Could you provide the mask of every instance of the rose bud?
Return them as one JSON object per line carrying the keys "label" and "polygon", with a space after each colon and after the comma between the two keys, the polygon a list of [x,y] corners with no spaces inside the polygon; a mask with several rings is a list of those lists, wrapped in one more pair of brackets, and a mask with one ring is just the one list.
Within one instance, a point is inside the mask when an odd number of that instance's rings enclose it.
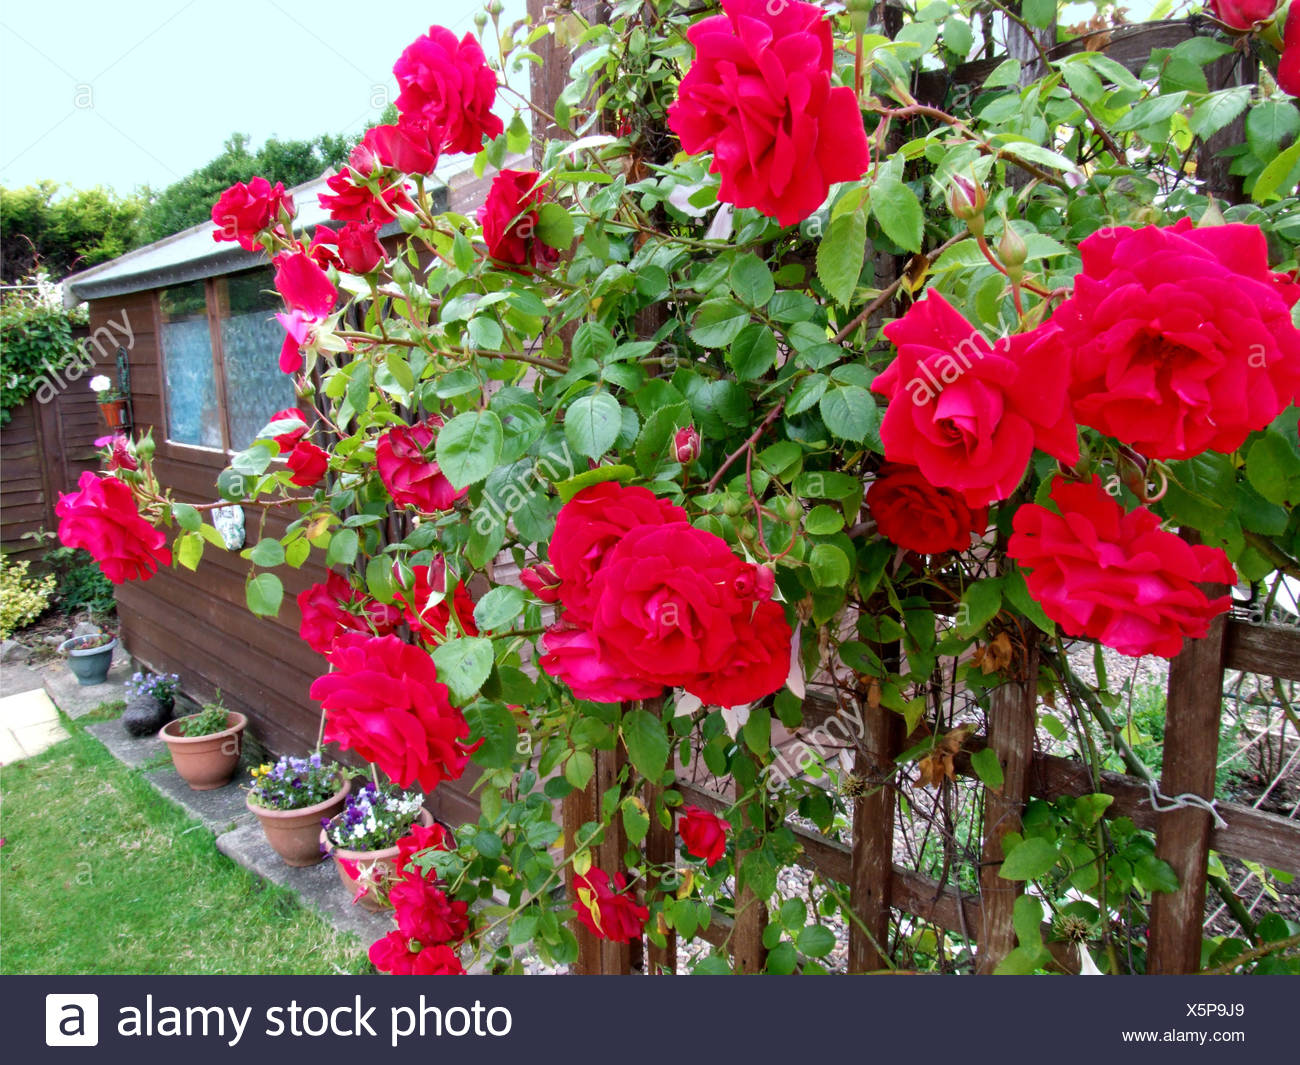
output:
{"label": "rose bud", "polygon": [[1017,282],[1023,274],[1023,265],[1027,258],[1028,250],[1025,242],[1008,222],[1004,227],[1003,233],[998,243],[996,251],[1000,260],[1007,269],[1008,275],[1013,282]]}
{"label": "rose bud", "polygon": [[701,449],[701,438],[696,428],[692,425],[677,430],[674,436],[674,454],[676,461],[684,465],[688,464],[698,459]]}
{"label": "rose bud", "polygon": [[974,236],[982,235],[984,222],[984,211],[987,204],[987,195],[982,185],[970,177],[958,174],[953,177],[947,193],[947,206],[953,216],[960,221],[965,222]]}
{"label": "rose bud", "polygon": [[544,602],[553,603],[558,600],[561,581],[553,568],[549,565],[540,565],[524,569],[520,574],[520,579],[526,588]]}

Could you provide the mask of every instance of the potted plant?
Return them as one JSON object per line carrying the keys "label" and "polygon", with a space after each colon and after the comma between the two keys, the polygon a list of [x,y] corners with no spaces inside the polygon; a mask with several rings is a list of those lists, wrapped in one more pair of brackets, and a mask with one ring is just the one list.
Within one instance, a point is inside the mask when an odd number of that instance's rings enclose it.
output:
{"label": "potted plant", "polygon": [[245,714],[225,709],[218,694],[216,701],[205,705],[199,713],[168,722],[162,729],[161,734],[169,749],[177,772],[193,790],[212,790],[228,784],[233,777],[240,757],[242,734],[247,722]]}
{"label": "potted plant", "polygon": [[113,429],[125,426],[126,396],[113,387],[110,378],[101,374],[91,378],[90,387],[96,394],[97,402],[107,427]]}
{"label": "potted plant", "polygon": [[285,755],[273,764],[264,764],[251,770],[253,784],[246,798],[246,805],[259,819],[268,841],[286,864],[296,867],[313,866],[327,857],[319,843],[322,823],[330,820],[343,810],[351,784],[337,763],[323,761],[319,750],[306,758]]}
{"label": "potted plant", "polygon": [[319,839],[322,852],[332,854],[342,883],[352,900],[375,912],[391,908],[387,890],[397,871],[398,843],[416,823],[429,827],[434,823],[433,817],[423,806],[423,796],[417,791],[405,792],[389,787],[380,787],[372,781],[347,795],[345,809],[332,818],[323,819]]}
{"label": "potted plant", "polygon": [[160,674],[136,672],[125,684],[127,695],[127,705],[121,718],[124,729],[129,735],[140,737],[154,734],[170,719],[174,704],[174,698],[179,686],[179,677],[175,674]]}
{"label": "potted plant", "polygon": [[91,686],[104,683],[111,665],[113,652],[117,645],[117,640],[112,634],[102,632],[72,637],[59,645],[59,650],[67,656],[69,668],[77,678],[79,686]]}

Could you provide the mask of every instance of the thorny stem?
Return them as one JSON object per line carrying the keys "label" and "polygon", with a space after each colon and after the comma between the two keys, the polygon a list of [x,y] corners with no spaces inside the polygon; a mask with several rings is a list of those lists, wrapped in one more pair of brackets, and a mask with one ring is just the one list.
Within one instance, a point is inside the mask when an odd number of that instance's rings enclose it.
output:
{"label": "thorny stem", "polygon": [[714,491],[727,471],[741,455],[751,448],[780,414],[784,407],[785,400],[781,399],[769,412],[762,422],[741,447],[728,456],[722,465],[706,485],[705,492],[710,493]]}

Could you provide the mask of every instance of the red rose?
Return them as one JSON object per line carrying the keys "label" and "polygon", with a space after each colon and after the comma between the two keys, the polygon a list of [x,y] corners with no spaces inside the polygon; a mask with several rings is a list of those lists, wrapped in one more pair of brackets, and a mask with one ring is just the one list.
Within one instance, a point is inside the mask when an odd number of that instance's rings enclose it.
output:
{"label": "red rose", "polygon": [[1065,396],[1065,355],[1054,327],[1044,327],[1030,334],[1019,334],[991,343],[933,289],[901,318],[886,326],[884,332],[899,350],[896,359],[872,382],[872,388],[891,399],[880,429],[888,461],[918,466],[925,479],[935,486],[959,490],[969,506],[977,507],[1009,496],[1019,483],[1035,446],[1066,462],[1078,461],[1077,431]]}
{"label": "red rose", "polygon": [[[426,565],[412,567],[412,587],[399,589],[395,595],[395,603],[402,608],[406,620],[415,636],[431,644],[440,643],[446,638],[452,603],[461,635],[478,636],[478,631],[473,616],[474,602],[463,585],[457,581],[451,596],[444,596],[445,574],[443,566],[439,562],[434,566]],[[438,601],[430,605],[436,594]]]}
{"label": "red rose", "polygon": [[545,564],[526,568],[520,572],[520,581],[525,587],[544,602],[553,603],[558,601],[561,582],[553,567]]}
{"label": "red rose", "polygon": [[548,628],[542,638],[544,653],[539,660],[540,667],[549,675],[567,684],[577,698],[600,702],[620,702],[651,698],[662,694],[663,685],[626,675],[622,670],[614,667],[602,657],[595,637],[590,631],[561,622]]}
{"label": "red rose", "polygon": [[1103,490],[1098,477],[1090,484],[1057,480],[1050,494],[1060,514],[1034,503],[1021,506],[1016,512],[1007,554],[1025,568],[1028,591],[1067,635],[1091,637],[1127,656],[1154,654],[1168,658],[1180,652],[1185,638],[1204,638],[1211,620],[1231,606],[1230,594],[1209,600],[1197,584],[1205,582],[1236,584],[1237,577],[1222,549],[1190,544],[1159,528],[1160,519],[1146,507],[1127,512]]}
{"label": "red rose", "polygon": [[561,581],[559,594],[570,622],[584,624],[590,620],[593,610],[590,600],[592,581],[606,554],[630,530],[643,525],[686,521],[685,511],[639,486],[626,487],[614,482],[605,482],[582,490],[560,509],[549,549],[550,562]]}
{"label": "red rose", "polygon": [[679,810],[678,830],[688,854],[704,860],[711,867],[724,856],[726,848],[726,831],[731,828],[731,824],[712,813],[694,805],[683,805]]}
{"label": "red rose", "polygon": [[318,653],[328,655],[339,637],[349,632],[381,636],[391,634],[401,621],[401,614],[396,608],[369,598],[366,593],[350,584],[341,574],[331,571],[325,583],[314,584],[298,595],[297,600],[301,616],[299,636]]}
{"label": "red rose", "polygon": [[131,440],[125,434],[115,433],[111,437],[96,439],[96,446],[108,446],[107,467],[109,472],[115,472],[119,470],[134,472],[139,469],[139,464],[134,452]]}
{"label": "red rose", "polygon": [[413,506],[426,514],[451,509],[455,502],[467,495],[468,487],[456,491],[432,457],[436,430],[442,426],[442,419],[435,415],[413,426],[399,426],[389,429],[380,436],[376,446],[376,462],[381,479],[396,504]]}
{"label": "red rose", "polygon": [[298,310],[293,310],[287,313],[276,313],[275,317],[286,331],[286,336],[283,342],[278,366],[282,372],[289,374],[298,372],[304,366],[300,348],[308,343],[314,319]]}
{"label": "red rose", "polygon": [[377,764],[399,787],[406,788],[416,781],[426,791],[432,791],[443,779],[460,779],[473,749],[465,744],[470,730],[461,711],[450,704],[446,687],[437,680],[437,671],[427,650],[404,642],[395,635],[376,637],[347,633],[339,637],[328,657],[334,671],[314,681],[309,693],[326,711],[325,741],[337,741],[343,749],[355,749],[364,760]]}
{"label": "red rose", "polygon": [[496,138],[504,129],[502,120],[491,113],[497,89],[497,76],[488,66],[482,49],[471,33],[459,41],[451,31],[441,26],[432,26],[427,34],[417,39],[402,52],[393,69],[399,88],[396,106],[404,114],[420,112],[444,131],[441,147],[443,151],[477,153],[482,147],[484,138]]}
{"label": "red rose", "polygon": [[602,658],[626,676],[687,690],[710,703],[733,707],[781,689],[789,672],[791,633],[778,603],[756,603],[735,593],[736,580],[753,570],[735,557],[724,539],[680,521],[669,525],[647,525],[632,529],[607,553],[592,581],[591,600],[595,607],[590,625]]}
{"label": "red rose", "polygon": [[598,937],[614,942],[627,942],[640,937],[649,915],[648,909],[638,904],[630,894],[626,894],[626,881],[622,872],[615,875],[612,888],[609,875],[597,868],[590,868],[586,874],[575,876],[574,886],[577,898],[572,906],[581,923]]}
{"label": "red rose", "polygon": [[900,547],[924,554],[936,554],[948,551],[964,551],[970,548],[972,534],[982,533],[987,527],[987,507],[969,507],[960,494],[952,490],[931,485],[916,467],[886,462],[879,470],[867,493],[866,502],[881,534]]}
{"label": "red rose", "polygon": [[386,253],[377,236],[380,226],[379,222],[349,222],[336,232],[325,226],[318,226],[313,235],[310,251],[312,258],[322,267],[334,266],[338,270],[360,276],[370,273],[385,262]]}
{"label": "red rose", "polygon": [[99,477],[87,470],[80,475],[78,492],[61,494],[55,509],[60,520],[58,532],[60,542],[67,547],[85,549],[95,558],[107,578],[116,585],[131,579],[149,580],[160,565],[170,565],[173,559],[164,534],[138,514],[134,497],[128,484],[111,476]]}
{"label": "red rose", "polygon": [[1279,0],[1207,0],[1206,10],[1220,21],[1233,28],[1241,30],[1249,30],[1254,24],[1269,19],[1277,8]]}
{"label": "red rose", "polygon": [[668,111],[668,122],[688,153],[714,152],[710,171],[721,176],[719,199],[740,207],[752,207],[788,226],[804,220],[823,204],[833,183],[859,179],[870,164],[869,146],[854,89],[832,86],[833,52],[831,25],[822,8],[793,0],[722,0],[723,14],[702,19],[686,32],[697,54]]}
{"label": "red rose", "polygon": [[378,125],[367,130],[362,142],[381,166],[392,168],[408,174],[432,174],[437,167],[443,135],[442,129],[421,115],[402,115],[396,125]]}
{"label": "red rose", "polygon": [[1094,234],[1081,243],[1083,270],[1075,279],[1074,294],[1052,316],[1071,355],[1069,389],[1076,419],[1157,459],[1185,459],[1209,450],[1228,453],[1240,446],[1251,431],[1265,427],[1295,399],[1300,386],[1300,332],[1291,323],[1290,307],[1300,298],[1300,287],[1268,269],[1266,238],[1255,225],[1233,224],[1196,229],[1186,218],[1173,227],[1115,228]]}
{"label": "red rose", "polygon": [[275,270],[274,285],[291,309],[300,311],[309,318],[318,321],[324,319],[332,310],[338,294],[336,288],[309,254],[300,251],[282,253],[274,257]]}
{"label": "red rose", "polygon": [[369,947],[368,955],[372,964],[381,971],[395,975],[464,975],[465,971],[458,955],[452,947],[442,944],[427,947],[413,942],[399,931],[392,931]]}
{"label": "red rose", "polygon": [[[326,184],[334,195],[320,194],[318,200],[321,207],[329,212],[332,219],[339,221],[378,222],[382,224],[396,218],[396,209],[413,210],[414,206],[403,185],[381,185],[382,191],[378,196],[365,182],[370,167],[363,171],[355,165],[345,167],[327,179]],[[373,167],[374,157],[368,149],[363,149],[362,157]]]}
{"label": "red rose", "polygon": [[434,880],[424,877],[417,871],[409,871],[389,890],[389,898],[393,905],[399,930],[408,938],[417,940],[422,946],[459,942],[468,931],[467,903],[450,899]]}
{"label": "red rose", "polygon": [[[448,851],[454,849],[454,841],[448,831],[440,824],[436,823],[430,826],[415,823],[408,834],[398,841],[399,853],[395,863],[398,873],[406,871],[414,855],[430,850]],[[411,865],[412,869],[419,868]]]}
{"label": "red rose", "polygon": [[291,196],[286,193],[282,182],[273,187],[263,177],[254,177],[246,184],[238,182],[223,192],[212,208],[211,217],[216,228],[213,233],[214,242],[237,241],[242,248],[249,251],[257,250],[262,246],[256,239],[258,233],[272,226],[282,211],[291,217],[294,213],[294,204]]}
{"label": "red rose", "polygon": [[290,479],[292,484],[303,487],[311,487],[317,484],[324,476],[328,468],[329,456],[323,449],[308,441],[300,441],[293,449],[287,460],[287,465],[292,474]]}
{"label": "red rose", "polygon": [[701,450],[701,439],[698,431],[693,425],[681,428],[675,432],[673,441],[674,451],[674,456],[677,462],[685,465],[695,461],[699,457]]}
{"label": "red rose", "polygon": [[1293,2],[1289,8],[1284,30],[1284,50],[1280,57],[1276,79],[1280,88],[1290,95],[1300,97],[1300,4]]}
{"label": "red rose", "polygon": [[494,179],[484,203],[477,212],[489,256],[500,263],[543,270],[552,269],[559,262],[559,252],[546,244],[537,236],[538,222],[537,208],[544,200],[545,184],[538,185],[540,175],[534,171],[519,171],[506,169],[499,172]]}
{"label": "red rose", "polygon": [[277,412],[270,417],[268,424],[279,422],[296,421],[298,426],[272,437],[279,449],[280,454],[287,454],[305,437],[308,431],[308,426],[302,412],[296,408],[289,408]]}

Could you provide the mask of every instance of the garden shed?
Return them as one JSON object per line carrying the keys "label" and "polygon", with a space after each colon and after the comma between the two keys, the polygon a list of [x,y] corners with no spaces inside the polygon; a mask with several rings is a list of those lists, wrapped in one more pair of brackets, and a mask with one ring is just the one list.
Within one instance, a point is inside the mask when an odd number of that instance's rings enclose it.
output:
{"label": "garden shed", "polygon": [[[276,365],[284,332],[272,316],[281,306],[265,256],[214,240],[210,221],[68,278],[64,290],[67,303],[88,302],[90,333],[115,323],[129,328],[117,386],[128,395],[130,429],[136,437],[151,430],[157,446],[154,468],[161,484],[180,500],[198,503],[216,500],[216,476],[275,411],[294,405],[293,386]],[[326,577],[322,567],[309,563],[285,581],[285,601],[277,619],[256,618],[245,607],[246,564],[233,553],[214,552],[199,572],[167,567],[149,582],[130,582],[116,588],[122,640],[131,656],[153,671],[178,673],[185,693],[201,701],[220,693],[227,706],[248,714],[260,739],[275,752],[300,752],[316,744],[320,708],[307,697],[310,683],[324,671],[324,661],[300,639],[296,594]],[[478,179],[464,157],[438,168],[438,207],[471,215],[482,201],[487,183]],[[328,191],[323,178],[290,190],[299,207],[298,224],[309,231],[328,217],[317,203],[317,193]],[[439,812],[451,820],[471,811],[456,809],[472,781],[438,790]],[[277,536],[288,519],[270,514],[265,532]],[[395,222],[379,232],[387,244],[399,230]],[[250,531],[259,514],[248,508]]]}

